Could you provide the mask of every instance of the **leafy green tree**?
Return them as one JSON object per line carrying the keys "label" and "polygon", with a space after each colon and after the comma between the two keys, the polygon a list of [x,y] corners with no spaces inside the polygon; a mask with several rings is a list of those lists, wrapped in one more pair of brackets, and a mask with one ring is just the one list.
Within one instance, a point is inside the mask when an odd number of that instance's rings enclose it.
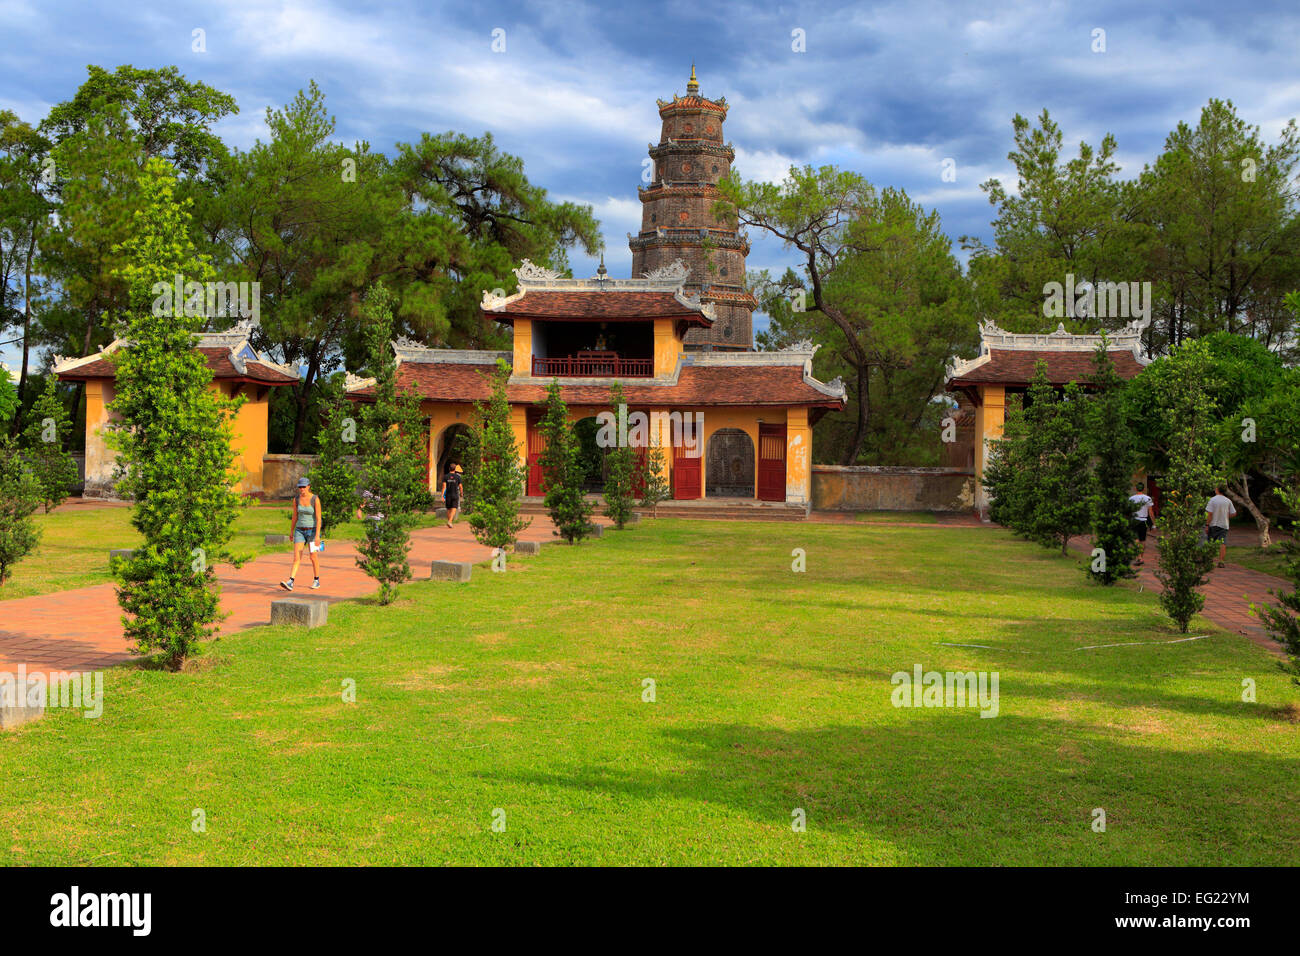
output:
{"label": "leafy green tree", "polygon": [[1043,430],[1042,453],[1034,473],[1035,497],[1032,537],[1046,547],[1058,547],[1063,555],[1068,552],[1069,538],[1088,531],[1090,518],[1088,497],[1090,489],[1089,458],[1086,423],[1087,411],[1086,398],[1076,382],[1067,383],[1059,399],[1050,385],[1043,391],[1037,377],[1030,387],[1030,420]]}
{"label": "leafy green tree", "polygon": [[578,440],[568,416],[567,406],[562,397],[558,380],[553,379],[548,388],[545,413],[539,427],[546,443],[540,462],[544,478],[545,502],[549,516],[563,539],[572,544],[588,535],[593,507],[586,497],[584,490],[585,469],[581,460]]}
{"label": "leafy green tree", "polygon": [[[1289,539],[1282,544],[1288,557],[1286,574],[1292,585],[1291,591],[1273,593],[1277,604],[1255,607],[1260,618],[1275,640],[1280,643],[1287,658],[1287,663],[1284,667],[1291,675],[1293,683],[1300,686],[1300,543],[1293,539]],[[1300,514],[1300,480],[1296,480],[1294,487],[1282,493],[1283,500],[1292,511]]]}
{"label": "leafy green tree", "polygon": [[657,517],[657,505],[671,497],[671,489],[667,474],[667,462],[661,435],[657,433],[652,435],[646,454],[637,460],[637,483],[640,488],[640,506],[651,508],[653,516]]}
{"label": "leafy green tree", "polygon": [[818,425],[818,448],[835,450],[842,465],[855,464],[864,454],[876,462],[893,463],[919,449],[918,434],[930,455],[937,457],[939,442],[924,437],[939,435],[939,408],[929,400],[944,384],[948,360],[955,352],[975,346],[975,325],[967,285],[936,212],[927,212],[899,189],[877,190],[859,174],[828,167],[792,167],[782,184],[723,178],[714,214],[722,221],[769,232],[798,254],[800,272],[789,271],[779,282],[760,272],[750,277],[764,310],[772,316],[772,332],[758,339],[765,348],[783,347],[806,339],[823,346],[815,360],[814,369],[824,378],[843,376],[850,404],[844,413],[828,414]]}
{"label": "leafy green tree", "polygon": [[1088,499],[1093,549],[1101,549],[1100,561],[1095,558],[1089,561],[1088,572],[1094,580],[1107,585],[1134,575],[1132,563],[1137,557],[1138,549],[1132,525],[1133,508],[1129,500],[1129,488],[1138,463],[1133,439],[1125,409],[1125,381],[1118,375],[1104,339],[1094,357],[1095,370],[1091,380],[1094,390],[1086,421],[1087,446],[1092,456],[1091,489]]}
{"label": "leafy green tree", "polygon": [[1144,446],[1149,465],[1160,471],[1180,438],[1180,427],[1174,409],[1163,405],[1163,397],[1174,394],[1164,383],[1181,375],[1180,363],[1204,363],[1210,376],[1203,384],[1211,418],[1211,459],[1216,472],[1225,476],[1228,496],[1254,518],[1261,548],[1270,547],[1270,519],[1258,502],[1255,488],[1285,487],[1300,453],[1300,394],[1296,370],[1286,368],[1280,357],[1259,341],[1243,335],[1219,332],[1202,337],[1204,348],[1192,351],[1177,350],[1153,363],[1129,384],[1133,426]]}
{"label": "leafy green tree", "polygon": [[[20,329],[21,353],[17,391],[20,408],[27,398],[27,382],[31,351],[34,341],[36,311],[45,286],[37,271],[37,251],[49,225],[49,214],[51,207],[47,158],[51,144],[13,112],[0,110],[0,334],[12,329]],[[23,426],[20,413],[13,416],[12,433],[16,434]]]}
{"label": "leafy green tree", "polygon": [[1215,478],[1212,462],[1214,436],[1214,408],[1206,383],[1212,384],[1212,366],[1205,342],[1192,340],[1175,351],[1178,359],[1170,364],[1171,373],[1157,381],[1157,393],[1161,409],[1171,417],[1172,437],[1165,474],[1157,575],[1163,586],[1160,603],[1184,634],[1192,617],[1204,607],[1204,597],[1198,589],[1204,585],[1213,564],[1213,550],[1200,540],[1205,523],[1205,503]]}
{"label": "leafy green tree", "polygon": [[17,391],[7,369],[0,365],[0,426],[9,421],[11,417],[15,415],[19,406],[19,399]]}
{"label": "leafy green tree", "polygon": [[499,289],[515,291],[514,265],[526,258],[564,272],[568,267],[567,249],[577,246],[594,256],[601,246],[600,230],[589,206],[555,201],[525,176],[523,160],[498,150],[491,134],[475,137],[450,132],[424,135],[415,144],[399,143],[390,173],[406,200],[404,212],[390,230],[390,238],[399,251],[395,274],[404,302],[399,318],[415,338],[455,347],[490,348],[507,346],[509,333],[495,323],[485,323],[480,309],[482,290]]}
{"label": "leafy green tree", "polygon": [[317,462],[308,475],[313,490],[320,500],[323,517],[322,537],[327,536],[336,528],[352,519],[360,503],[357,487],[358,473],[354,463],[356,454],[357,408],[344,394],[344,375],[339,373],[324,381],[319,405],[322,422],[319,432],[319,454]]}
{"label": "leafy green tree", "polygon": [[473,535],[480,543],[493,548],[509,548],[532,520],[519,517],[519,501],[525,488],[526,466],[520,461],[520,449],[513,430],[505,385],[511,373],[504,361],[499,360],[491,384],[491,396],[486,404],[476,403],[476,420],[471,423],[468,456],[471,465],[466,474],[466,488],[474,509],[468,519]]}
{"label": "leafy green tree", "polygon": [[[612,519],[617,529],[623,530],[632,513],[636,464],[636,452],[629,442],[615,441],[614,446],[608,449],[605,459],[606,469],[604,489],[604,497],[606,506],[605,515]],[[620,382],[615,381],[610,387],[610,404],[617,419],[621,408],[626,405]]]}
{"label": "leafy green tree", "polygon": [[0,434],[0,586],[8,579],[15,564],[33,550],[39,542],[40,532],[31,518],[39,503],[39,485],[26,467],[16,442],[8,436]]}
{"label": "leafy green tree", "polygon": [[367,314],[369,362],[375,381],[373,401],[363,408],[359,445],[361,464],[360,486],[366,536],[358,545],[358,566],[380,584],[379,603],[388,604],[396,597],[396,586],[412,576],[407,556],[414,513],[422,502],[423,462],[419,400],[412,392],[399,393],[396,382],[397,362],[390,340],[393,323],[393,296],[381,282],[368,292],[362,307]]}
{"label": "leafy green tree", "polygon": [[1033,506],[1033,469],[1031,465],[1031,435],[1025,419],[1022,398],[1013,395],[1007,397],[1002,435],[990,443],[988,460],[983,474],[982,483],[989,497],[989,519],[1023,536],[1029,535]]}
{"label": "leafy green tree", "polygon": [[352,359],[354,368],[368,359],[371,339],[365,323],[371,314],[355,306],[371,285],[396,269],[386,249],[401,229],[402,196],[387,174],[387,160],[362,141],[347,146],[335,140],[336,123],[314,81],[285,107],[265,111],[270,140],[257,142],[246,152],[235,152],[220,170],[225,183],[223,232],[229,235],[229,255],[240,277],[260,283],[264,305],[255,343],[285,363],[303,368],[300,383],[277,391],[275,422],[287,425],[288,433],[272,435],[271,442],[296,454],[303,452],[319,380]]}
{"label": "leafy green tree", "polygon": [[142,70],[127,65],[111,71],[93,65],[72,99],[54,106],[40,126],[40,133],[53,144],[50,150],[52,181],[47,190],[58,218],[42,233],[38,249],[38,271],[57,295],[42,312],[37,340],[61,354],[86,355],[105,345],[127,309],[130,295],[127,284],[118,273],[119,259],[115,250],[132,234],[135,213],[142,203],[137,180],[152,157],[168,161],[178,182],[173,188],[178,201],[188,201],[190,238],[200,251],[213,252],[218,245],[192,214],[213,206],[215,187],[211,174],[227,152],[212,126],[237,110],[234,98],[200,82],[187,80],[174,66]]}
{"label": "leafy green tree", "polygon": [[1202,110],[1195,126],[1181,121],[1166,139],[1164,152],[1141,174],[1141,218],[1155,232],[1143,273],[1152,276],[1158,290],[1153,343],[1162,350],[1217,331],[1249,335],[1275,351],[1287,351],[1296,358],[1295,317],[1284,307],[1284,294],[1300,283],[1300,182],[1295,175],[1300,164],[1300,133],[1293,118],[1286,124],[1274,145],[1266,147],[1258,128],[1242,121],[1231,102],[1212,98]]}
{"label": "leafy green tree", "polygon": [[[969,236],[960,237],[963,247],[972,251],[970,269],[979,315],[1012,332],[1037,332],[1062,322],[1071,330],[1092,332],[1099,320],[1096,316],[1044,315],[1046,284],[1066,282],[1066,275],[1073,275],[1075,285],[1132,280],[1141,274],[1141,252],[1147,233],[1138,220],[1135,188],[1117,179],[1116,140],[1108,133],[1097,148],[1081,142],[1076,157],[1062,160],[1063,133],[1045,108],[1035,124],[1018,113],[1013,119],[1014,147],[1007,157],[1016,168],[1018,183],[1013,191],[995,177],[980,185],[996,210],[992,246]],[[1128,317],[1107,316],[1101,324],[1112,328],[1126,324]]]}
{"label": "leafy green tree", "polygon": [[40,495],[45,513],[65,500],[78,479],[78,466],[64,446],[72,429],[66,407],[60,396],[57,377],[51,374],[46,377],[45,386],[32,407],[24,433],[23,445],[30,469],[40,488]]}
{"label": "leafy green tree", "polygon": [[143,536],[143,545],[116,567],[126,635],[145,653],[159,653],[164,663],[174,667],[192,652],[197,641],[213,631],[220,614],[213,564],[221,557],[231,557],[227,548],[241,500],[230,485],[234,469],[230,419],[243,400],[224,400],[210,388],[211,373],[193,341],[203,319],[186,315],[182,301],[167,310],[153,307],[155,283],[172,283],[176,275],[203,282],[210,276],[208,263],[193,248],[186,209],[175,197],[176,181],[166,160],[155,158],[147,161],[139,183],[140,208],[135,212],[132,234],[121,247],[118,275],[129,291],[130,307],[118,333],[129,343],[117,363],[116,394],[110,407],[120,417],[106,437],[118,452],[119,490],[133,498],[132,523]]}

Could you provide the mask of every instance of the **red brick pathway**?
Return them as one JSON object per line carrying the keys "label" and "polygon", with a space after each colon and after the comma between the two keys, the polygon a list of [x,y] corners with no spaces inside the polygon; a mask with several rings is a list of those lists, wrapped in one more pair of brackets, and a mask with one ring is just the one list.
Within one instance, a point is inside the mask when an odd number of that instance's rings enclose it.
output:
{"label": "red brick pathway", "polygon": [[[1206,598],[1203,616],[1227,630],[1243,635],[1275,656],[1284,657],[1279,644],[1271,638],[1258,619],[1250,613],[1250,604],[1272,604],[1276,602],[1269,590],[1286,591],[1292,586],[1285,580],[1227,562],[1223,568],[1215,568],[1202,592]],[[1144,564],[1138,570],[1137,580],[1142,587],[1158,594],[1163,589],[1154,572],[1158,564],[1158,530],[1148,539]],[[1230,535],[1230,545],[1257,545],[1257,535],[1244,529],[1233,529]],[[1086,536],[1071,538],[1070,548],[1085,554],[1091,554],[1092,543]]]}
{"label": "red brick pathway", "polygon": [[[0,671],[14,673],[21,662],[30,673],[97,669],[126,661],[135,656],[123,636],[114,584],[105,584],[0,602]],[[292,549],[286,545],[284,554],[260,556],[239,569],[220,564],[215,571],[221,586],[221,609],[228,614],[219,630],[224,634],[269,622],[271,600],[287,595],[277,584],[289,575]],[[369,595],[377,589],[374,582],[355,565],[356,551],[351,542],[327,540],[321,563],[322,588],[311,591],[311,563],[305,558],[298,573],[294,596],[322,598],[332,602]],[[442,526],[414,531],[409,558],[415,579],[427,578],[432,560],[480,562],[490,559],[492,551],[476,542],[463,519],[451,529]],[[521,540],[553,540],[553,525],[546,516],[533,516],[533,521]]]}

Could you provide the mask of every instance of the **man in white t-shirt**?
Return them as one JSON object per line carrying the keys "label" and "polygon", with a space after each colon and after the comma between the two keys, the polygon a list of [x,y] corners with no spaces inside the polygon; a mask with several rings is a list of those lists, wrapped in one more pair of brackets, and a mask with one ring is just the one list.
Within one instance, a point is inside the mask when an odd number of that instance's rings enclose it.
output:
{"label": "man in white t-shirt", "polygon": [[1155,508],[1154,500],[1144,492],[1144,486],[1142,482],[1137,482],[1135,486],[1135,493],[1129,497],[1130,505],[1135,509],[1132,521],[1133,529],[1139,544],[1139,557],[1134,563],[1138,565],[1144,564],[1145,546],[1148,529],[1153,526],[1151,520],[1154,514]]}
{"label": "man in white t-shirt", "polygon": [[1226,542],[1231,518],[1237,514],[1233,503],[1225,496],[1226,487],[1220,484],[1216,489],[1216,493],[1208,502],[1206,508],[1206,528],[1207,538],[1210,542],[1217,541],[1221,544],[1217,567],[1224,568],[1226,557]]}

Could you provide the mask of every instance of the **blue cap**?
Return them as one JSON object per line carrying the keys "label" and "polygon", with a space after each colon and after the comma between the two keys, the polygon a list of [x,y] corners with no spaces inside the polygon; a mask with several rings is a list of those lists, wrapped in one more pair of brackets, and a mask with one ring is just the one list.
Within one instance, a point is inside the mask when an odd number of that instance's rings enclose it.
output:
{"label": "blue cap", "polygon": [[311,484],[307,477],[303,477],[298,480],[297,486],[300,488],[307,487]]}

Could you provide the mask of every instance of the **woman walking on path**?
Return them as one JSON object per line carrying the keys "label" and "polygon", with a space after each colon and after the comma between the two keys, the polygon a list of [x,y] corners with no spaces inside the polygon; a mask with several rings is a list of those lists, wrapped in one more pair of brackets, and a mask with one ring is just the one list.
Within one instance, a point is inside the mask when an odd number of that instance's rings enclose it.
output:
{"label": "woman walking on path", "polygon": [[463,470],[459,464],[448,463],[444,481],[444,500],[447,516],[447,527],[452,528],[460,506]]}
{"label": "woman walking on path", "polygon": [[294,590],[294,581],[300,566],[303,549],[306,548],[313,570],[314,580],[311,587],[317,590],[320,586],[319,564],[318,555],[320,548],[321,508],[319,498],[311,492],[309,479],[304,477],[299,479],[291,530],[294,552],[291,574],[287,580],[279,583],[282,588],[289,591]]}

